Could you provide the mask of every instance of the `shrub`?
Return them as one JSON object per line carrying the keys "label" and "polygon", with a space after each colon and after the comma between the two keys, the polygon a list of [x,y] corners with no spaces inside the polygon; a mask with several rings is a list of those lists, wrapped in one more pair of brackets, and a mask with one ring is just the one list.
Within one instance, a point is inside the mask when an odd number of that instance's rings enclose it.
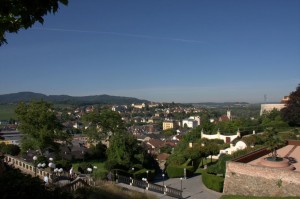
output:
{"label": "shrub", "polygon": [[183,177],[184,175],[184,168],[186,168],[186,173],[187,177],[192,176],[194,171],[194,167],[192,166],[181,166],[169,165],[167,168],[166,172],[167,172],[169,178]]}
{"label": "shrub", "polygon": [[36,164],[42,163],[40,164],[45,163],[46,167],[48,167],[48,165],[49,161],[48,161],[47,157],[43,156],[38,156],[37,159]]}
{"label": "shrub", "polygon": [[208,172],[203,171],[202,174],[202,179],[203,183],[206,187],[215,191],[222,192],[223,190],[224,179],[225,178],[221,177],[211,174],[206,173]]}
{"label": "shrub", "polygon": [[93,166],[91,164],[87,163],[81,163],[78,167],[78,172],[82,173],[83,174],[89,173],[87,172],[87,168],[92,168],[93,170]]}
{"label": "shrub", "polygon": [[71,162],[67,160],[61,160],[54,162],[56,163],[56,167],[58,168],[62,168],[66,171],[70,170],[72,166]]}
{"label": "shrub", "polygon": [[217,163],[213,165],[208,167],[207,172],[207,173],[216,174],[221,174],[225,175],[226,169],[226,161],[230,160],[233,158],[229,155],[224,155],[220,157]]}
{"label": "shrub", "polygon": [[6,145],[5,145],[1,147],[3,149],[1,149],[3,153],[8,154],[13,156],[17,156],[20,152],[21,151],[19,146],[12,144],[8,144]]}

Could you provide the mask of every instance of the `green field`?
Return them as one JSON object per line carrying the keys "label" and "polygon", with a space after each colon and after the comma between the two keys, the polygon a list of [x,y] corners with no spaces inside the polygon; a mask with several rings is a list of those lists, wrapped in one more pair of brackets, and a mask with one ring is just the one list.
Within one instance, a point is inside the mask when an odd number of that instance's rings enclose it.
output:
{"label": "green field", "polygon": [[15,104],[0,104],[0,120],[8,120],[12,118],[16,119],[15,109],[17,105]]}

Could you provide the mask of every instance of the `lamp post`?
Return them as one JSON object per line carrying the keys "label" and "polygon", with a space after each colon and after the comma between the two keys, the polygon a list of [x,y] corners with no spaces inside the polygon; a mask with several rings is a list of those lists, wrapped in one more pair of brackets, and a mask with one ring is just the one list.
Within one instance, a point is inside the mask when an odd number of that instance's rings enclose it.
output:
{"label": "lamp post", "polygon": [[84,163],[84,151],[82,149],[82,153],[83,161]]}
{"label": "lamp post", "polygon": [[163,180],[163,187],[164,185],[164,180],[165,174],[164,173],[162,174]]}
{"label": "lamp post", "polygon": [[148,183],[146,178],[142,178],[142,180],[145,184],[144,190],[144,194],[147,187],[147,183]]}
{"label": "lamp post", "polygon": [[63,170],[63,168],[59,168],[61,169],[58,169],[58,171],[61,177]]}
{"label": "lamp post", "polygon": [[34,167],[35,177],[36,175],[36,164],[37,156],[33,156],[34,163]]}
{"label": "lamp post", "polygon": [[133,178],[134,180],[134,167],[132,167],[132,170],[133,174],[132,172]]}
{"label": "lamp post", "polygon": [[48,165],[50,168],[50,179],[52,179],[52,177],[53,173],[51,173],[55,170],[56,166],[52,161],[53,161],[53,158],[50,157],[49,159],[50,163]]}
{"label": "lamp post", "polygon": [[56,177],[57,176],[58,176],[59,169],[57,168],[56,167],[53,171]]}
{"label": "lamp post", "polygon": [[147,182],[148,180],[148,176],[149,170],[146,171],[147,175]]}
{"label": "lamp post", "polygon": [[90,175],[92,171],[92,168],[87,168],[87,171]]}
{"label": "lamp post", "polygon": [[183,178],[182,177],[180,178],[181,184],[181,192],[182,190],[182,182]]}

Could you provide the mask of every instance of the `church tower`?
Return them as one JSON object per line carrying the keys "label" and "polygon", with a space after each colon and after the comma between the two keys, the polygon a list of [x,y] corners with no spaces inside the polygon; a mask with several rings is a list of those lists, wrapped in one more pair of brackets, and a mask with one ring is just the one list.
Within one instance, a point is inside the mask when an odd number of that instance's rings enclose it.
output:
{"label": "church tower", "polygon": [[230,121],[231,119],[231,111],[229,110],[227,110],[227,116]]}

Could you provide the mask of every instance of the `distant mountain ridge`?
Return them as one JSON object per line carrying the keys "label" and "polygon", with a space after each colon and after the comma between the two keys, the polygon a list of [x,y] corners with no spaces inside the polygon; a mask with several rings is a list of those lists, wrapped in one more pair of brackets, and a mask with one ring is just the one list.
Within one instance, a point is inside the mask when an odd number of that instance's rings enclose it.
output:
{"label": "distant mountain ridge", "polygon": [[78,97],[66,95],[47,95],[39,93],[29,92],[20,92],[16,93],[6,94],[0,95],[0,104],[14,103],[23,102],[28,102],[34,100],[40,100],[42,99],[49,102],[54,103],[78,104],[123,104],[140,103],[147,102],[149,101],[130,97],[116,96],[112,96],[104,94],[102,95],[82,96]]}

